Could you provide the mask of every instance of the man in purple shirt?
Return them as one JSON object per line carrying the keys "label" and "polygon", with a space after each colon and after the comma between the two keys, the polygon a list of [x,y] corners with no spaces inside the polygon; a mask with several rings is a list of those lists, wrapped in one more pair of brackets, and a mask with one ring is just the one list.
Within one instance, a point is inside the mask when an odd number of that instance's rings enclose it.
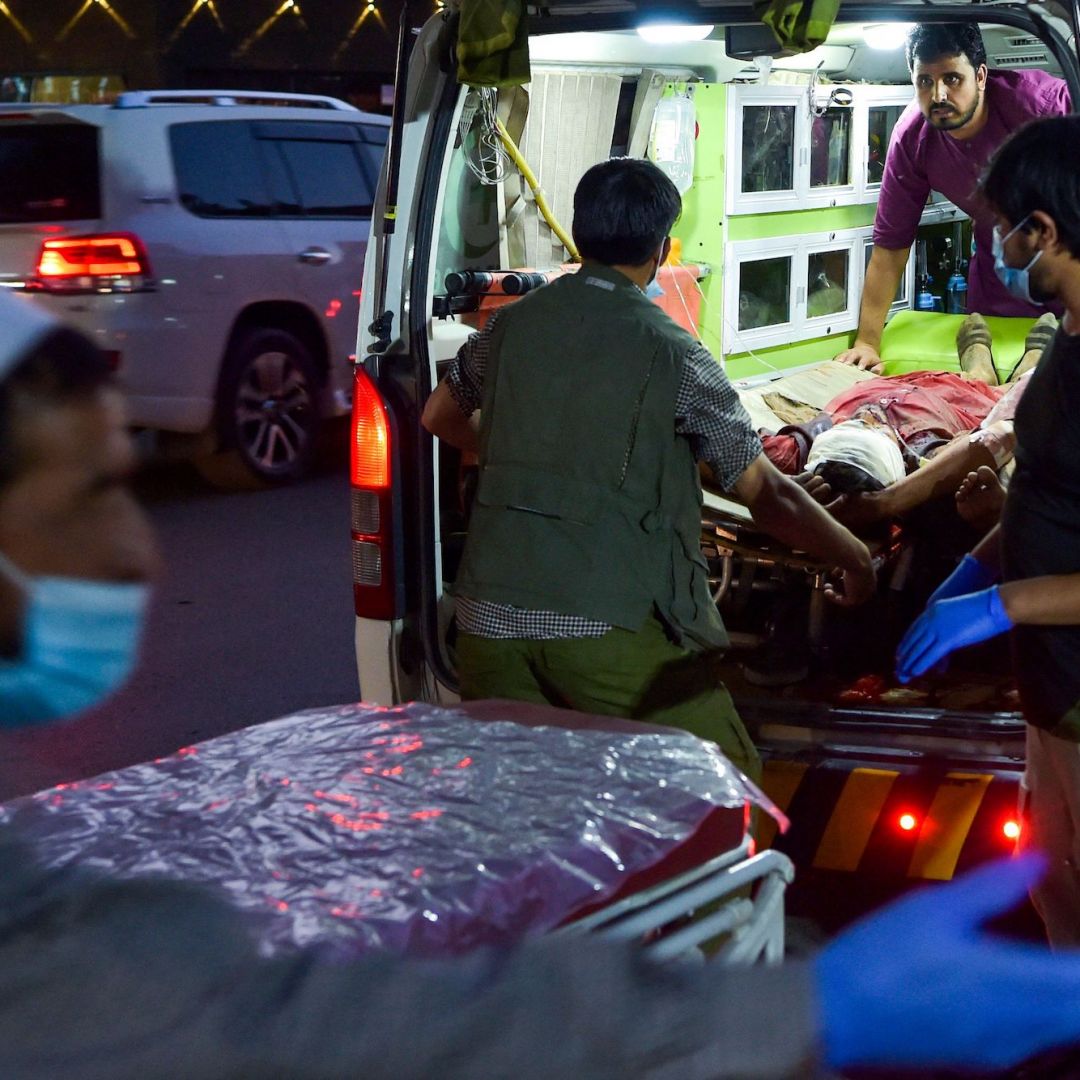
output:
{"label": "man in purple shirt", "polygon": [[972,218],[976,248],[969,273],[968,310],[986,315],[1037,317],[1043,310],[1011,297],[995,276],[991,251],[992,215],[977,195],[976,184],[990,156],[1008,135],[1032,119],[1070,113],[1071,103],[1066,83],[1039,70],[988,70],[983,39],[975,23],[915,25],[907,40],[906,55],[916,94],[894,128],[885,165],[874,227],[874,246],[865,281],[855,344],[835,359],[874,370],[881,363],[879,349],[885,317],[899,285],[926,201],[932,189],[940,192]]}

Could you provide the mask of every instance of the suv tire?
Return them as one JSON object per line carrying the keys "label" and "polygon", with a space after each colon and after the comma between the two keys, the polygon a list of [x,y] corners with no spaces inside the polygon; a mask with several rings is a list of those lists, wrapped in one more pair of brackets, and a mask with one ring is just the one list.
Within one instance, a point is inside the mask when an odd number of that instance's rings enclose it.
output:
{"label": "suv tire", "polygon": [[291,332],[274,328],[256,328],[243,333],[228,352],[220,380],[217,407],[218,423],[223,451],[199,463],[202,474],[215,486],[231,488],[284,484],[300,479],[310,470],[315,454],[320,422],[318,403],[319,381],[309,348]]}

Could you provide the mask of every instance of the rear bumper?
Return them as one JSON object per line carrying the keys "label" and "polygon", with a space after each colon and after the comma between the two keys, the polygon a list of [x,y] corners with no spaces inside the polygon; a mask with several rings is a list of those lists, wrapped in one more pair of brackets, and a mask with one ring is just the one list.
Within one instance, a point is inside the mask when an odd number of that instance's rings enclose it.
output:
{"label": "rear bumper", "polygon": [[1017,803],[1024,766],[1024,722],[1016,713],[950,713],[940,710],[841,709],[802,703],[739,701],[739,709],[764,759],[763,789],[791,819],[791,830],[779,837],[766,821],[759,839],[790,856],[798,871],[791,909],[799,913],[799,889],[807,896],[819,888],[836,899],[832,915],[840,921],[917,882],[948,880],[965,869],[1015,850],[1015,839],[1005,827],[1019,821]]}
{"label": "rear bumper", "polygon": [[200,311],[197,316],[177,309],[167,291],[141,293],[73,296],[37,293],[26,299],[88,336],[99,348],[117,357],[117,380],[127,396],[129,420],[132,425],[181,432],[199,432],[211,424],[219,369],[229,328],[210,311]]}

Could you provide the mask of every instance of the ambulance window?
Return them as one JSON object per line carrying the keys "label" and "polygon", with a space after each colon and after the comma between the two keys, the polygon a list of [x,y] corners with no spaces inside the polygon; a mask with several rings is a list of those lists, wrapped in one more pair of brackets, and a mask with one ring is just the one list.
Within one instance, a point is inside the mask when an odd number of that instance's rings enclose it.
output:
{"label": "ambulance window", "polygon": [[808,272],[807,317],[811,318],[843,312],[848,309],[848,289],[850,250],[846,248],[839,250],[814,252],[809,255]]}
{"label": "ambulance window", "polygon": [[828,108],[821,115],[812,117],[810,163],[810,182],[812,187],[848,185],[851,181],[850,172],[850,158],[852,123],[852,110],[848,108]]}
{"label": "ambulance window", "polygon": [[782,324],[790,321],[790,287],[792,267],[791,255],[767,259],[742,262],[739,267],[739,313],[738,326],[740,330],[749,330],[759,327]]}
{"label": "ambulance window", "polygon": [[881,184],[887,150],[892,131],[905,106],[901,105],[871,106],[868,111],[868,150],[866,183]]}
{"label": "ambulance window", "polygon": [[795,105],[748,105],[743,108],[742,137],[742,192],[784,191],[793,189]]}

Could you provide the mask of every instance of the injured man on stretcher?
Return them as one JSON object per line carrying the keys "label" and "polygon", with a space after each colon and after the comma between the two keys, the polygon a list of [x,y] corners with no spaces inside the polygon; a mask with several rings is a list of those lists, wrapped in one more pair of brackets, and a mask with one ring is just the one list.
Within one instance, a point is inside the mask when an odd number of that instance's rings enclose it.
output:
{"label": "injured man on stretcher", "polygon": [[1013,415],[1031,374],[1031,368],[1013,383],[996,387],[949,372],[918,372],[906,375],[875,377],[858,383],[833,398],[820,413],[805,423],[786,425],[774,435],[761,434],[765,453],[782,472],[803,477],[807,488],[849,527],[867,526],[899,517],[932,499],[956,493],[958,514],[971,526],[982,531],[996,522],[998,492],[992,485],[964,482],[982,467],[998,472],[1011,461],[1014,447]]}
{"label": "injured man on stretcher", "polygon": [[1058,320],[1049,312],[1028,329],[1022,354],[1004,385],[999,385],[992,357],[990,332],[980,315],[967,316],[957,332],[957,352],[962,375],[944,371],[918,371],[904,375],[875,377],[842,389],[817,414],[780,428],[775,434],[761,431],[765,453],[781,471],[795,476],[850,529],[895,519],[936,498],[955,495],[958,516],[976,531],[985,531],[997,522],[1003,490],[996,477],[1011,461],[1015,442],[1011,425],[1017,404]]}

